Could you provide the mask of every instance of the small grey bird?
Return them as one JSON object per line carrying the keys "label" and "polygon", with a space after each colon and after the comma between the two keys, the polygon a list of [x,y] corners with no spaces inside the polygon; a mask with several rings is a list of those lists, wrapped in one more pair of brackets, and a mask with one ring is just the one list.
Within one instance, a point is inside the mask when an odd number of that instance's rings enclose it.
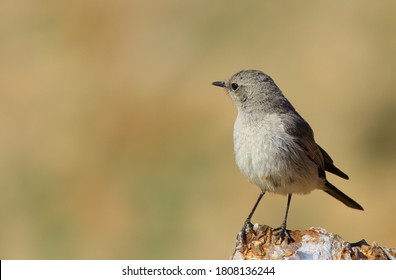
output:
{"label": "small grey bird", "polygon": [[335,166],[331,157],[315,142],[313,131],[307,122],[299,115],[291,104],[282,93],[271,77],[258,70],[239,71],[226,81],[216,81],[211,84],[225,88],[238,109],[238,114],[234,126],[234,150],[237,164],[242,173],[251,182],[257,185],[262,190],[242,229],[242,236],[246,237],[245,232],[247,227],[252,228],[251,219],[253,214],[262,197],[267,191],[288,196],[286,212],[283,222],[280,227],[276,228],[280,240],[293,241],[286,228],[288,212],[292,194],[307,194],[316,189],[323,190],[349,207],[356,209],[363,210],[361,206],[330,183],[326,178],[325,170],[345,179],[349,179],[347,175]]}

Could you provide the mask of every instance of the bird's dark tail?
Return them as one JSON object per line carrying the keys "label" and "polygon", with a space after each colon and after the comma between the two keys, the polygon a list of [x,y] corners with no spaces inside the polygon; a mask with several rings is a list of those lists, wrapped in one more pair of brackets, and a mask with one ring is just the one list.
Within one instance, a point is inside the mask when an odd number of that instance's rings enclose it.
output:
{"label": "bird's dark tail", "polygon": [[349,207],[360,210],[364,210],[361,205],[360,205],[352,199],[338,189],[329,182],[327,181],[325,182],[325,186],[323,189],[324,191],[332,196],[338,200],[342,202]]}

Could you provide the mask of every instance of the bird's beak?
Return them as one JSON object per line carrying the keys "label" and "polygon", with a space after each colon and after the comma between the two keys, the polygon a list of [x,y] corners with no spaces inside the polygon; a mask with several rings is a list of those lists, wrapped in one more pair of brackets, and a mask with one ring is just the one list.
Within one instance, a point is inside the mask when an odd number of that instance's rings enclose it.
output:
{"label": "bird's beak", "polygon": [[220,87],[223,87],[224,89],[225,85],[226,87],[225,82],[221,81],[216,81],[212,83],[212,85]]}

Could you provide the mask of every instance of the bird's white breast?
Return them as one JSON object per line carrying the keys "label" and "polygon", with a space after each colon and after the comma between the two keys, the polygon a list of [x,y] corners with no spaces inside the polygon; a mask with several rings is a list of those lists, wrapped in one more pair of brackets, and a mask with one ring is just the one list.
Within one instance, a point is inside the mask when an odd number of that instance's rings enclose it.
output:
{"label": "bird's white breast", "polygon": [[316,165],[308,158],[300,147],[295,142],[292,136],[286,133],[283,125],[279,116],[275,114],[263,114],[259,119],[239,113],[234,126],[234,149],[236,158],[236,162],[242,173],[247,177],[249,181],[256,184],[264,191],[274,192],[282,194],[297,193],[308,193],[319,186],[322,182],[318,177],[318,170]]}

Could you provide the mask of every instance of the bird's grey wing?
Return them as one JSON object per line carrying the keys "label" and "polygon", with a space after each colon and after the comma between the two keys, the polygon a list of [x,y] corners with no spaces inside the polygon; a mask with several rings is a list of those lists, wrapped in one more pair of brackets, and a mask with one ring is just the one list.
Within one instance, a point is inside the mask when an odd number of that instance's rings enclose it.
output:
{"label": "bird's grey wing", "polygon": [[336,167],[333,163],[333,161],[332,159],[325,150],[318,145],[317,145],[319,148],[322,154],[324,159],[325,169],[327,171],[339,176],[340,177],[345,179],[349,179],[349,176]]}
{"label": "bird's grey wing", "polygon": [[282,116],[282,122],[284,126],[285,131],[295,139],[295,141],[299,146],[311,160],[317,164],[319,169],[319,173],[325,178],[324,169],[325,171],[325,161],[320,149],[320,148],[316,143],[314,139],[314,135],[312,130],[308,123],[301,117],[295,112],[291,112]]}
{"label": "bird's grey wing", "polygon": [[291,114],[287,114],[282,120],[284,124],[286,132],[294,137],[296,142],[311,160],[312,160],[318,165],[320,177],[325,178],[325,171],[327,171],[345,179],[349,179],[348,175],[343,172],[334,165],[332,159],[327,152],[323,149],[315,142],[313,132],[311,128],[307,122],[296,113]]}
{"label": "bird's grey wing", "polygon": [[325,179],[325,183],[323,187],[324,191],[348,206],[355,209],[363,210],[362,206],[342,192],[329,182],[326,179],[325,169],[326,170],[343,178],[348,179],[347,175],[335,167],[331,158],[320,146],[315,143],[312,129],[310,127],[297,113],[293,112],[283,116],[282,121],[285,131],[290,135],[294,137],[295,141],[310,159],[317,164],[319,177]]}

